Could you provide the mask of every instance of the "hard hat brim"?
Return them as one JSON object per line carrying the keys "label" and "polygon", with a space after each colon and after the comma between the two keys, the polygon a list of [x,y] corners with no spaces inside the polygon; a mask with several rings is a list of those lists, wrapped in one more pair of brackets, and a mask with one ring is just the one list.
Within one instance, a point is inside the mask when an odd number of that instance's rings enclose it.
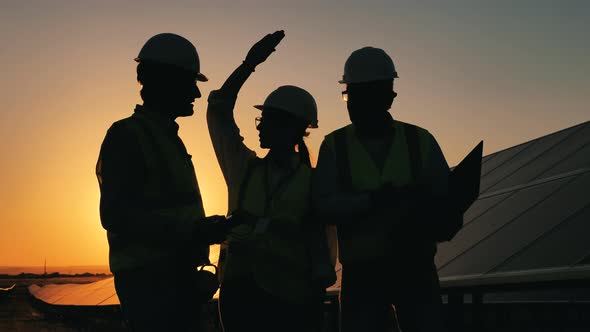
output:
{"label": "hard hat brim", "polygon": [[[284,111],[282,109],[275,107],[266,107],[263,105],[254,105],[253,107],[257,109],[262,111],[265,109],[272,109]],[[317,123],[310,123],[308,126],[308,128],[314,129],[318,128],[318,127]]]}
{"label": "hard hat brim", "polygon": [[[201,73],[197,73],[196,76],[196,80],[202,82],[207,82],[208,80],[208,79],[205,75]],[[140,63],[141,61],[142,60],[138,57],[134,58],[134,60],[135,62]],[[165,65],[174,66],[176,65],[174,65],[163,63]],[[187,70],[183,68],[181,68],[184,70]],[[155,62],[157,61],[153,61],[151,62]]]}
{"label": "hard hat brim", "polygon": [[202,82],[207,82],[208,80],[208,79],[205,75],[201,73],[197,73],[196,80]]}
{"label": "hard hat brim", "polygon": [[[360,83],[373,82],[371,81],[366,81],[352,82],[348,82],[345,80],[339,80],[338,83],[341,84],[345,84]],[[398,79],[399,77],[399,76],[396,71],[391,79]],[[380,80],[376,80],[374,81],[378,81]],[[388,79],[390,78],[385,78]]]}

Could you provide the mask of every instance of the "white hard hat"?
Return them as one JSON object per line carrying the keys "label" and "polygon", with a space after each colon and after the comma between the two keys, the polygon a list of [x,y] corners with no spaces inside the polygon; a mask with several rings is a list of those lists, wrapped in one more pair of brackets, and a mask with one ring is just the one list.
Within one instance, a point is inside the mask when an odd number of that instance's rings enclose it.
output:
{"label": "white hard hat", "polygon": [[175,66],[197,74],[197,81],[208,81],[208,78],[200,72],[200,60],[195,46],[189,41],[183,37],[172,33],[161,33],[150,38],[144,45],[135,59],[135,61],[140,62],[146,60]]}
{"label": "white hard hat", "polygon": [[350,55],[345,64],[343,79],[338,82],[342,84],[359,83],[399,78],[398,77],[393,61],[382,49],[371,47],[365,47],[355,51]]}
{"label": "white hard hat", "polygon": [[318,128],[317,109],[316,103],[312,95],[305,90],[296,86],[286,85],[287,86],[282,86],[271,92],[265,100],[263,105],[255,105],[254,107],[261,110],[268,109],[275,109],[284,111],[308,122],[309,124],[309,128]]}

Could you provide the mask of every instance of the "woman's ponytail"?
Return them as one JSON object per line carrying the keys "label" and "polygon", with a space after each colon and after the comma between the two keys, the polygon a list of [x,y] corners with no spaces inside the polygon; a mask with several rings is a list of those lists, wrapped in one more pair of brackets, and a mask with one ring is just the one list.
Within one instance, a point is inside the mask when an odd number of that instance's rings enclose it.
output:
{"label": "woman's ponytail", "polygon": [[312,167],[311,163],[311,159],[308,148],[307,147],[304,141],[304,137],[303,135],[298,143],[297,142],[298,148],[298,152],[303,163],[311,168]]}

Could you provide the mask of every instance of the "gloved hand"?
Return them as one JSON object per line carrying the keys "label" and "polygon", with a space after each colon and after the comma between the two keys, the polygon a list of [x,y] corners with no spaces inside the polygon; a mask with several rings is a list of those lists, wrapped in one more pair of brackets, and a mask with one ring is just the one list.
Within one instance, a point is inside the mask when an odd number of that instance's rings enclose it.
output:
{"label": "gloved hand", "polygon": [[221,223],[222,223],[225,221],[226,217],[222,215],[214,215],[206,217],[200,220],[210,225]]}
{"label": "gloved hand", "polygon": [[232,228],[236,226],[244,224],[248,225],[253,226],[255,225],[259,218],[244,210],[239,209],[232,212],[230,216],[226,219],[230,220],[233,225],[231,226]]}
{"label": "gloved hand", "polygon": [[215,244],[223,242],[227,234],[231,228],[236,226],[236,222],[230,218],[229,219],[224,216],[218,215],[214,215],[212,216],[206,217],[198,220],[197,222],[198,226],[195,231],[196,232],[195,237],[198,238],[203,238],[210,244]]}
{"label": "gloved hand", "polygon": [[276,47],[285,36],[283,29],[270,34],[268,34],[255,44],[252,47],[249,51],[244,61],[244,63],[248,66],[254,71],[255,67],[265,61],[269,57],[272,52],[274,52]]}

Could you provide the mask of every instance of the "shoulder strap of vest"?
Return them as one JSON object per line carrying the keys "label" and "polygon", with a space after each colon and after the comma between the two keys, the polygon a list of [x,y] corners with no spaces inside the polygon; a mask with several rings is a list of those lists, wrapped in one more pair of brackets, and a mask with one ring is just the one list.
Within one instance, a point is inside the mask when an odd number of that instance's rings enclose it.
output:
{"label": "shoulder strap of vest", "polygon": [[[156,172],[157,173],[163,172],[167,174],[173,174],[166,160],[165,159],[163,150],[152,130],[146,122],[146,120],[139,117],[132,117],[130,120],[137,124],[138,129],[143,133],[147,139],[149,144],[153,150],[155,157],[154,159]],[[166,190],[169,188],[169,184],[166,180],[167,177],[156,174],[155,175],[158,179],[159,183],[159,187]]]}
{"label": "shoulder strap of vest", "polygon": [[[158,197],[143,197],[142,201],[146,208],[172,208],[184,206],[197,202],[201,202],[201,198],[200,193],[196,190],[184,193],[178,193],[174,192],[169,181],[173,173],[169,163],[167,161],[161,145],[146,120],[139,117],[133,117],[123,121],[124,125],[128,127],[137,136],[138,140],[147,140],[148,148],[152,151],[143,151],[144,163],[148,163],[151,165],[146,165],[148,170],[148,177],[152,177],[157,183],[157,188],[160,188]],[[146,156],[151,154],[151,157]]]}
{"label": "shoulder strap of vest", "polygon": [[347,143],[347,129],[343,128],[334,132],[335,155],[336,159],[337,167],[338,171],[339,181],[343,189],[346,191],[350,190],[352,187],[352,177],[350,167],[350,162],[348,152]]}
{"label": "shoulder strap of vest", "polygon": [[404,128],[410,161],[411,176],[415,181],[420,178],[421,174],[422,164],[422,158],[420,146],[418,127],[410,124],[404,124]]}

